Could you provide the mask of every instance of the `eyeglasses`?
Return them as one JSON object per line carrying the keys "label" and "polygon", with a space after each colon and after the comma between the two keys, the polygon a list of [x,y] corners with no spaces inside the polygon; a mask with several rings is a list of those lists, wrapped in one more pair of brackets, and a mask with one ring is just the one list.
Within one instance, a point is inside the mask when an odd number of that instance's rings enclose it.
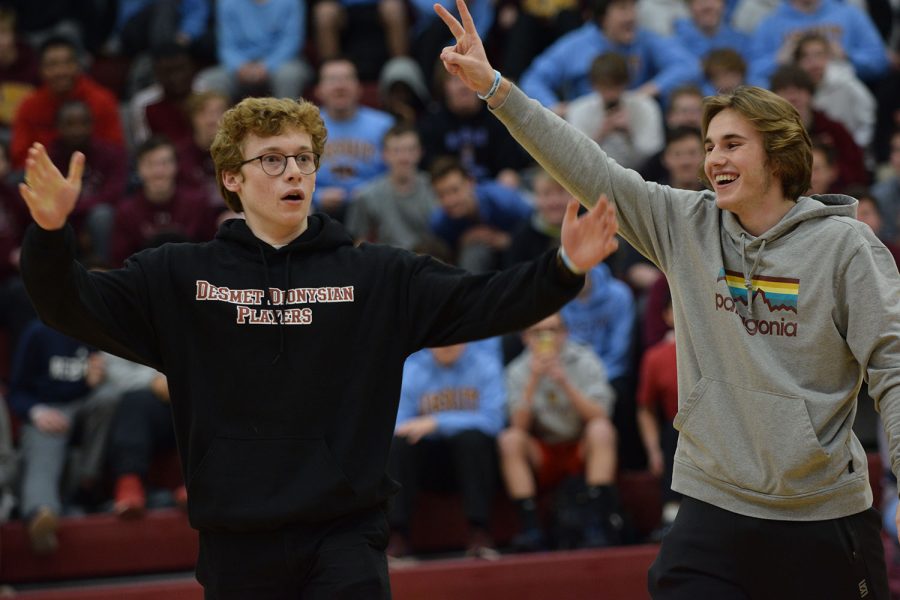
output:
{"label": "eyeglasses", "polygon": [[275,152],[266,153],[262,155],[241,162],[240,166],[259,159],[263,171],[268,175],[273,176],[280,176],[285,172],[288,162],[288,158],[294,158],[302,175],[310,175],[316,172],[319,166],[319,155],[310,151],[305,151],[295,155],[287,155]]}

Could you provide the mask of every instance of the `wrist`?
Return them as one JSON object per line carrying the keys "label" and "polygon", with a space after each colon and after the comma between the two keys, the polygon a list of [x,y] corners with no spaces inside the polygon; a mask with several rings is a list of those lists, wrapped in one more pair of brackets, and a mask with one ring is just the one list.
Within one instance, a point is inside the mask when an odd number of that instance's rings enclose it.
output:
{"label": "wrist", "polygon": [[584,276],[588,269],[583,269],[574,264],[566,252],[564,246],[560,245],[558,253],[558,257],[563,266],[573,274],[579,276]]}
{"label": "wrist", "polygon": [[502,77],[499,71],[495,69],[493,72],[493,78],[492,82],[490,86],[484,93],[476,92],[478,96],[481,100],[487,101],[494,97],[499,89],[502,79]]}

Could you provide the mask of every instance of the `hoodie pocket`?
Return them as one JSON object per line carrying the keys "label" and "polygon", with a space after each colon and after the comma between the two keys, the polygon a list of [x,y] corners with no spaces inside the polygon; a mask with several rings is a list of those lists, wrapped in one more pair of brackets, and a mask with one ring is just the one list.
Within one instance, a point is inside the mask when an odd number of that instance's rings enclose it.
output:
{"label": "hoodie pocket", "polygon": [[198,528],[242,530],[275,528],[290,523],[306,523],[319,522],[345,514],[353,507],[357,495],[323,439],[308,438],[251,439],[218,437],[213,442],[190,480],[188,487],[191,523]]}
{"label": "hoodie pocket", "polygon": [[768,495],[789,496],[801,495],[815,491],[837,480],[845,464],[831,459],[816,437],[805,401],[801,398],[747,389],[702,377],[673,423],[680,432],[682,451],[693,464],[709,476],[748,490]]}

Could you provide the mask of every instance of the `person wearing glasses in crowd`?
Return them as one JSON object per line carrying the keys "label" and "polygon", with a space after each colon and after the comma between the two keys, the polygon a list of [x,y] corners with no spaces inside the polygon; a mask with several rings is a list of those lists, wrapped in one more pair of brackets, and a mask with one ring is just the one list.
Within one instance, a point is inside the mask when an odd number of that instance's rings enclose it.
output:
{"label": "person wearing glasses in crowd", "polygon": [[211,148],[220,190],[229,208],[245,217],[223,222],[214,241],[166,245],[134,254],[121,269],[89,273],[73,259],[74,238],[66,221],[79,193],[83,156],[74,154],[66,178],[51,164],[42,145],[30,148],[21,192],[36,223],[27,232],[22,252],[23,279],[42,319],[55,328],[100,348],[155,368],[167,376],[177,440],[188,492],[188,514],[200,540],[197,574],[208,598],[390,598],[385,548],[389,535],[384,505],[398,487],[385,473],[397,413],[404,359],[419,349],[460,343],[521,329],[555,312],[582,289],[583,274],[615,250],[616,219],[605,198],[580,218],[572,201],[561,230],[562,248],[502,272],[475,275],[402,249],[366,244],[355,246],[343,226],[324,214],[308,214],[327,132],[316,106],[301,99],[247,98],[226,112]]}

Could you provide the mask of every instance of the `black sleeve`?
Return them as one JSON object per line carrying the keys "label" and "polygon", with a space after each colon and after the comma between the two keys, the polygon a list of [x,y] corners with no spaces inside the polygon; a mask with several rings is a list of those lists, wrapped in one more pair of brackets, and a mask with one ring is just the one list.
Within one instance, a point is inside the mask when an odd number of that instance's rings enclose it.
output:
{"label": "black sleeve", "polygon": [[555,249],[545,253],[537,259],[494,273],[474,274],[439,262],[429,257],[414,258],[413,271],[407,299],[409,326],[411,330],[412,352],[422,348],[442,346],[485,338],[520,330],[556,312],[581,291],[585,277],[574,274],[563,265]]}
{"label": "black sleeve", "polygon": [[59,231],[45,231],[33,223],[26,232],[21,255],[22,277],[29,295],[41,319],[51,327],[103,350],[163,371],[157,337],[150,318],[149,286],[143,269],[137,260],[130,259],[122,269],[99,272],[89,272],[75,260],[75,234],[69,225]]}

